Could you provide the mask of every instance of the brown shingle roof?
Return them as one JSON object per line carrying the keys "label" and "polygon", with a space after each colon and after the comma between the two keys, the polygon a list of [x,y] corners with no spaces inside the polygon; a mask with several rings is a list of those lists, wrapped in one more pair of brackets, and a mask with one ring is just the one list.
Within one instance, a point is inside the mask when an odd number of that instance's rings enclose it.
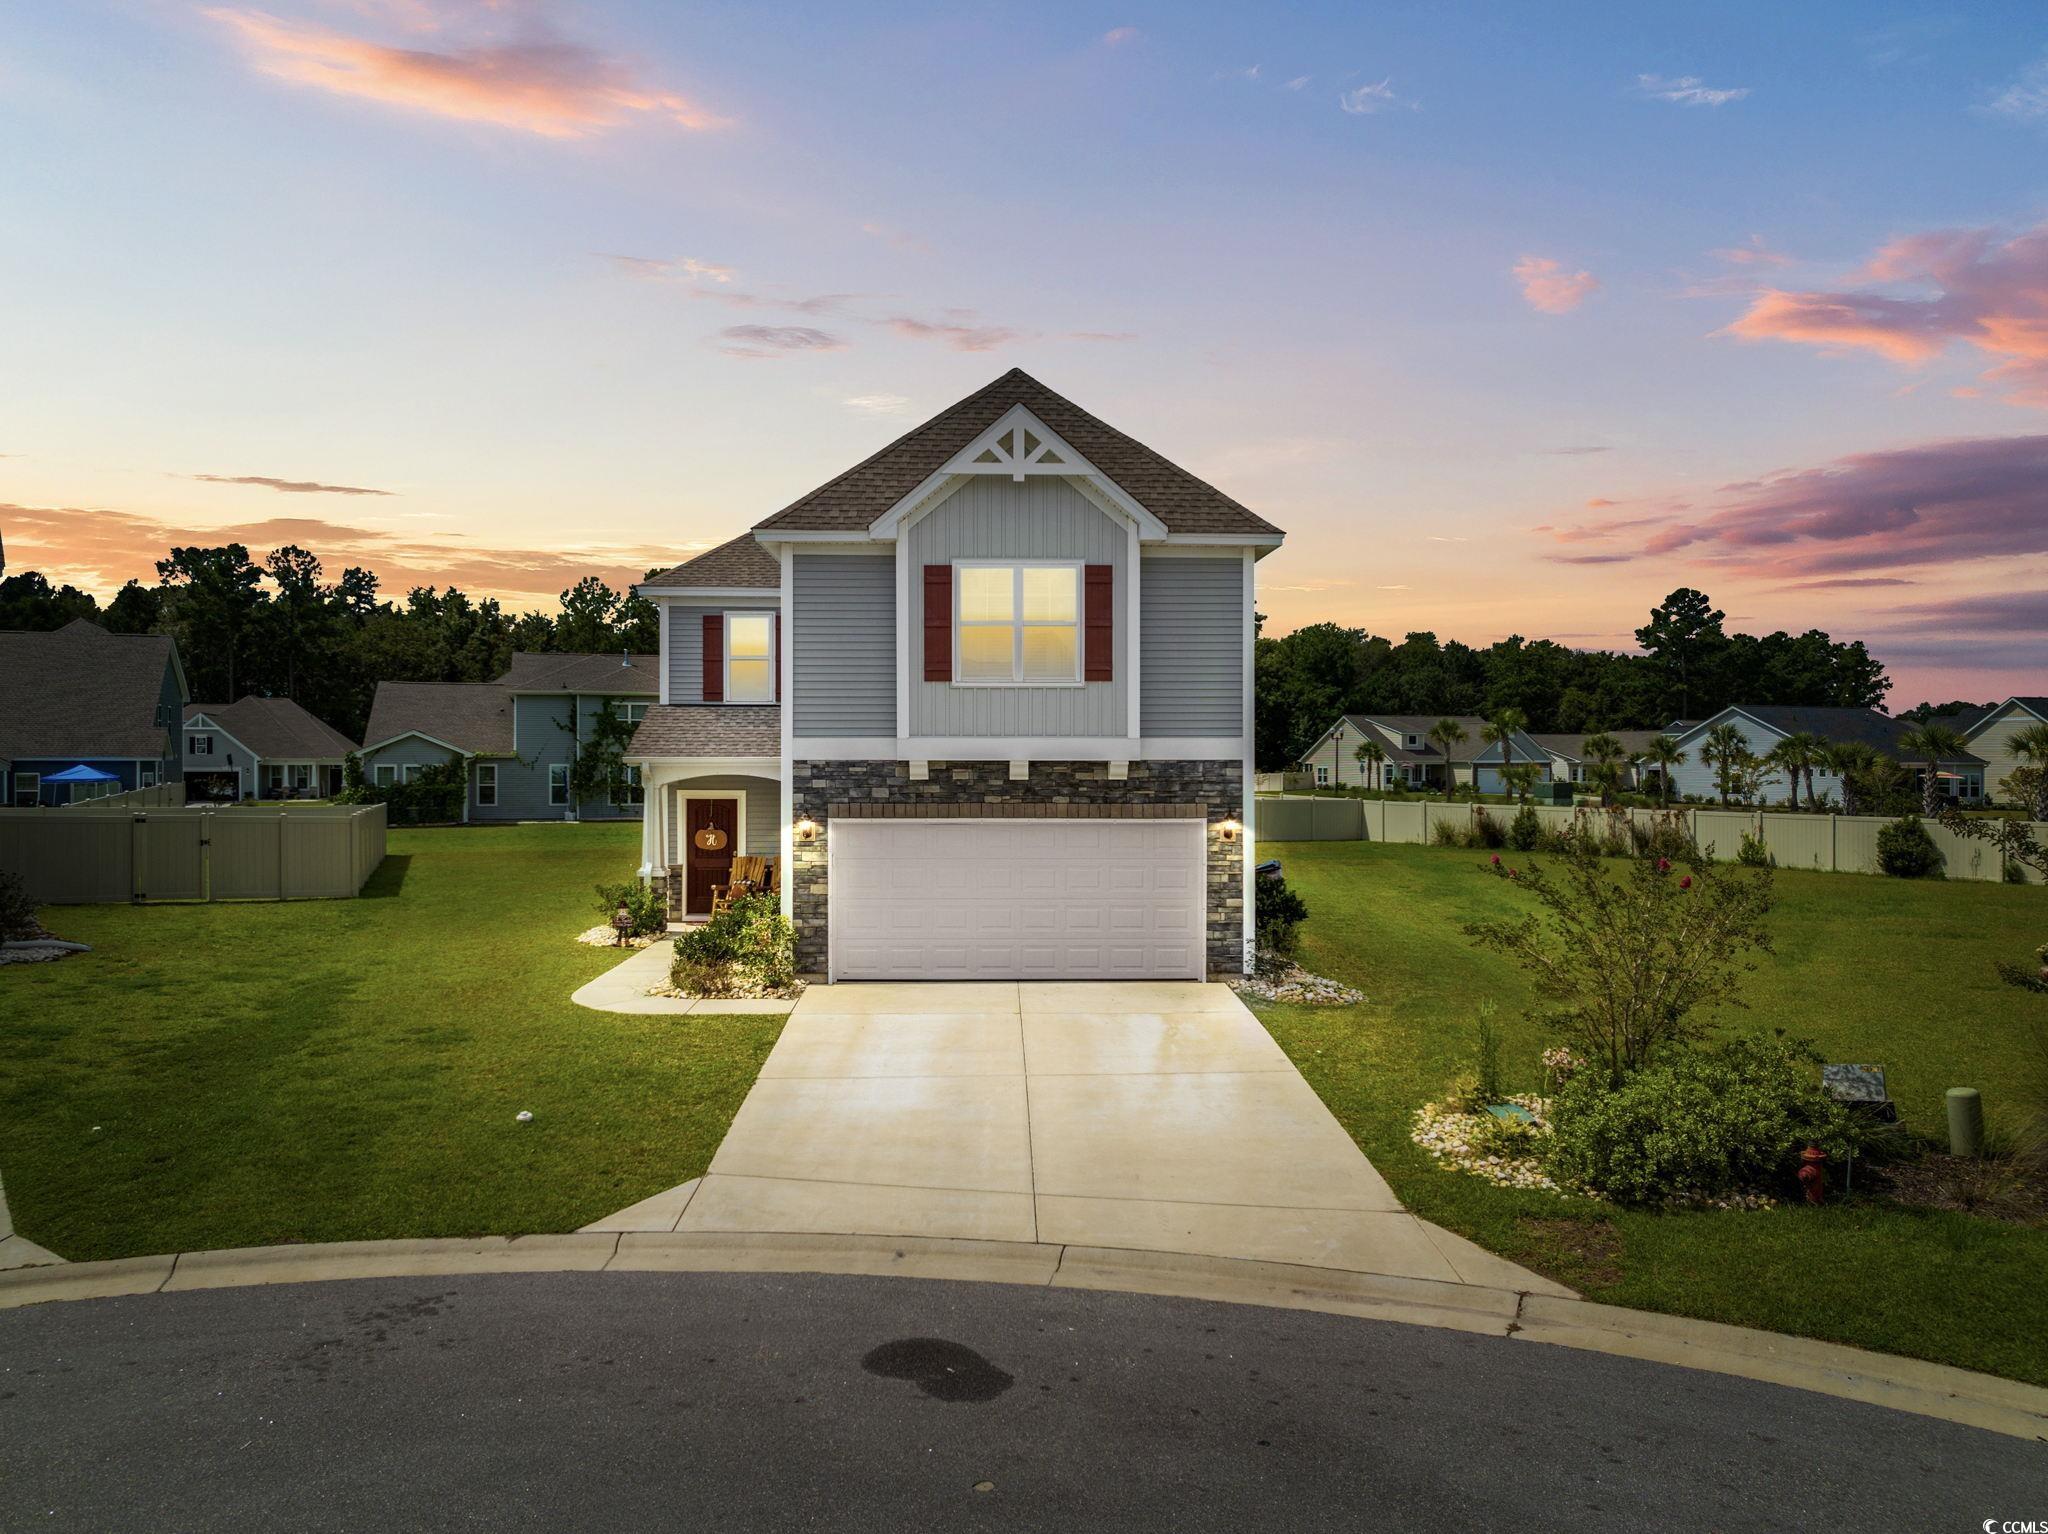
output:
{"label": "brown shingle roof", "polygon": [[627,751],[629,757],[779,757],[781,749],[779,705],[658,705],[648,710]]}
{"label": "brown shingle roof", "polygon": [[537,692],[659,696],[659,658],[658,654],[576,653],[514,652],[507,672],[493,684],[518,692]]}
{"label": "brown shingle roof", "polygon": [[1085,411],[1019,369],[1013,369],[757,525],[757,531],[855,531],[865,529],[1015,405],[1022,404],[1175,533],[1245,536],[1274,534],[1279,530],[1232,498]]}
{"label": "brown shingle roof", "polygon": [[448,744],[467,754],[504,755],[513,751],[513,694],[497,684],[392,682],[379,682],[365,735],[365,746],[378,746],[402,735],[416,733]]}
{"label": "brown shingle roof", "polygon": [[190,704],[183,713],[187,722],[201,713],[259,757],[280,760],[337,761],[359,747],[291,699],[248,696],[232,704]]}
{"label": "brown shingle roof", "polygon": [[778,588],[780,584],[780,564],[749,531],[678,565],[652,575],[638,585],[657,587],[757,588]]}
{"label": "brown shingle roof", "polygon": [[172,747],[172,721],[157,722],[165,669],[175,653],[169,636],[113,634],[86,619],[77,619],[55,631],[0,631],[0,759],[162,759]]}

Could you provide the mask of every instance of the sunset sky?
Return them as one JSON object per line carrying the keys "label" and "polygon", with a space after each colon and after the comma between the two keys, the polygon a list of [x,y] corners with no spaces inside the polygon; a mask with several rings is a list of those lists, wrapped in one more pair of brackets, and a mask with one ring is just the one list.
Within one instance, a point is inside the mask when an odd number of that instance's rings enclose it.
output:
{"label": "sunset sky", "polygon": [[735,533],[1014,364],[1221,486],[1290,533],[1260,574],[1273,632],[1320,619],[1484,643],[1509,633],[1619,647],[1667,590],[1701,585],[1742,629],[1819,627],[1868,641],[1898,682],[1890,703],[2048,691],[2048,7],[2026,4],[1414,5],[546,4],[531,0],[12,0],[0,17],[0,524],[9,563],[109,594],[177,541],[295,542],[404,586],[454,583],[526,608],[594,570],[619,583]]}

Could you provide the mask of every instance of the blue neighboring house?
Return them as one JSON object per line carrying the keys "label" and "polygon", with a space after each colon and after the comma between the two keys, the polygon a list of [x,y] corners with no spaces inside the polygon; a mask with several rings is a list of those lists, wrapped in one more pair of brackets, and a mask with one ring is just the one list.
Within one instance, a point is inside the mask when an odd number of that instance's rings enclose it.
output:
{"label": "blue neighboring house", "polygon": [[602,795],[572,803],[571,768],[604,705],[635,726],[660,696],[659,655],[609,654],[553,654],[517,652],[504,676],[490,683],[379,682],[359,758],[367,780],[384,786],[409,780],[425,766],[469,757],[464,819],[471,821],[641,819],[644,798],[639,765],[624,766]]}
{"label": "blue neighboring house", "polygon": [[[169,636],[114,634],[87,619],[78,619],[55,631],[0,631],[0,801],[9,806],[51,805],[107,793],[181,780],[180,731],[189,690],[175,643]],[[59,773],[82,765],[110,775],[113,782],[60,784],[46,781]]]}

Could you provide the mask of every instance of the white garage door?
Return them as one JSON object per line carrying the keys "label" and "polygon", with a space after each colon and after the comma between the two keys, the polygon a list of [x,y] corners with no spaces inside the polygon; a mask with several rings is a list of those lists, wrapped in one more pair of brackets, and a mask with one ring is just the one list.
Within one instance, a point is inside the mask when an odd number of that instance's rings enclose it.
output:
{"label": "white garage door", "polygon": [[829,828],[829,938],[834,979],[1139,978],[1204,979],[1205,826],[1198,820],[1126,821],[901,820],[867,821],[841,818]]}

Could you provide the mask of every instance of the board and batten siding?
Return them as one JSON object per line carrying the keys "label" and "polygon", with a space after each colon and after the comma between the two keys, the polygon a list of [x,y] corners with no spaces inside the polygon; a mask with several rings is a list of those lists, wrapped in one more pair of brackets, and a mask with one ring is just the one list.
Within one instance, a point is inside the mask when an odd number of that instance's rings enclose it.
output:
{"label": "board and batten siding", "polygon": [[1244,639],[1244,566],[1241,558],[1141,557],[1140,709],[1141,733],[1149,737],[1239,737],[1243,735]]}
{"label": "board and batten siding", "polygon": [[1124,736],[1128,734],[1127,649],[1130,580],[1126,530],[1064,479],[1050,476],[1022,480],[975,476],[908,530],[908,560],[915,584],[922,566],[977,559],[1066,560],[1114,567],[1113,638],[1116,669],[1113,681],[1059,686],[961,686],[922,680],[921,656],[911,656],[910,717],[905,733],[916,736]]}
{"label": "board and batten siding", "polygon": [[675,601],[663,603],[663,650],[666,658],[667,702],[681,704],[703,703],[703,619],[706,614],[723,614],[731,612],[779,612],[780,592],[763,588],[759,593],[721,601]]}
{"label": "board and batten siding", "polygon": [[2002,799],[2011,797],[2005,781],[2008,774],[2022,764],[2011,745],[2012,738],[2023,730],[2039,724],[2040,720],[2019,705],[2002,705],[1990,719],[1969,737],[1968,750],[1985,761],[1984,790],[1987,796]]}
{"label": "board and batten siding", "polygon": [[794,652],[792,734],[798,736],[878,737],[896,735],[896,563],[887,550],[879,555],[795,554],[792,571]]}

